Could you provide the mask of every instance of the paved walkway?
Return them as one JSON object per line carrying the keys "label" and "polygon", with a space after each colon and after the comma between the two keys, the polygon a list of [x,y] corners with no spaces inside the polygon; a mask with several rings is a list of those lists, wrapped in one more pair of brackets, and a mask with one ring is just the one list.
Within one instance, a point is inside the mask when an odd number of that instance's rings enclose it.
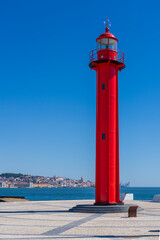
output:
{"label": "paved walkway", "polygon": [[146,240],[159,240],[160,220],[160,203],[155,203],[139,201],[126,202],[129,203],[136,204],[144,208],[144,211],[139,212],[137,218],[128,218],[127,213],[111,214],[96,214],[78,213],[68,212],[68,209],[78,204],[89,204],[94,201],[44,201],[42,202],[16,202],[0,203],[0,239],[20,239],[24,240],[28,239],[35,240],[41,240],[56,239],[60,240],[71,239],[88,239],[101,240],[105,239],[110,240],[135,240],[139,239]]}

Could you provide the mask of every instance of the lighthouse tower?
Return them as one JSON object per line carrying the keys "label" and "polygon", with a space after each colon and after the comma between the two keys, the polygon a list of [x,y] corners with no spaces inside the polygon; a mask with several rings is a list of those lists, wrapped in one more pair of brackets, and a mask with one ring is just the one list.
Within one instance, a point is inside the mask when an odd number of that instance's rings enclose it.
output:
{"label": "lighthouse tower", "polygon": [[97,85],[96,108],[96,184],[95,188],[96,194],[95,204],[105,204],[116,204],[121,203],[119,196],[119,131],[118,108],[118,72],[122,70],[125,66],[124,61],[124,53],[117,50],[117,45],[118,39],[114,35],[109,32],[108,23],[107,23],[106,32],[102,34],[96,39],[97,45],[97,49],[91,51],[89,55],[90,59],[89,67],[96,71],[97,79]]}

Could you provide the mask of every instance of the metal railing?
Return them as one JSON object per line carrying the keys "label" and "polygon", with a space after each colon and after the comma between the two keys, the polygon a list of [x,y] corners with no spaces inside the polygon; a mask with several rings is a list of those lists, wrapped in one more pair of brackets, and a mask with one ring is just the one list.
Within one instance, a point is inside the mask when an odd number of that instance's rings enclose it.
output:
{"label": "metal railing", "polygon": [[[98,60],[97,53],[99,51],[104,49],[96,49],[89,52],[89,61],[92,62]],[[124,64],[124,53],[122,51],[118,50],[116,51],[117,53],[117,59],[116,60]],[[112,51],[114,51],[113,49]]]}

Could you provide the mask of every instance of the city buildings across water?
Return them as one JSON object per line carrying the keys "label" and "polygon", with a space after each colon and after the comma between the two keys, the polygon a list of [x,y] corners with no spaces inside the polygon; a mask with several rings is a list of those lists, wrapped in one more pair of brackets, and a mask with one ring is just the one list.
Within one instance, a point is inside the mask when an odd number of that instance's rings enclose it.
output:
{"label": "city buildings across water", "polygon": [[28,175],[9,173],[4,173],[0,175],[0,188],[34,188],[32,187],[39,188],[50,188],[65,187],[69,187],[73,188],[78,187],[94,187],[95,185],[95,183],[89,180],[86,181],[82,176],[80,180],[70,179],[66,177],[55,176],[51,177],[37,176]]}

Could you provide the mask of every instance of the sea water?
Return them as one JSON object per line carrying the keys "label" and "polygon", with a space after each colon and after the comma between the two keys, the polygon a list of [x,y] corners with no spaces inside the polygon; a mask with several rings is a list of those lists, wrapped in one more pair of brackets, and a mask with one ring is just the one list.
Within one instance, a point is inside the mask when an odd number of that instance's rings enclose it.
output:
{"label": "sea water", "polygon": [[[29,200],[34,201],[40,201],[59,200],[75,200],[90,199],[94,199],[95,197],[95,188],[0,188],[0,196],[22,196]],[[121,188],[120,192],[125,193],[133,193],[134,195],[134,199],[137,200],[152,200],[155,193],[156,194],[160,194],[160,188],[156,187],[129,187],[125,188]]]}

